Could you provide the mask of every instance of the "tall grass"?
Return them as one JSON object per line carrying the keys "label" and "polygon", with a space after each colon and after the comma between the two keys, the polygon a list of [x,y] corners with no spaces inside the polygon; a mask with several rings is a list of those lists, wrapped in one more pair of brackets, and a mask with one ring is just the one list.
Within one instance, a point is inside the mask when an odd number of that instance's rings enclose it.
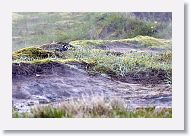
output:
{"label": "tall grass", "polygon": [[16,118],[77,118],[126,118],[171,118],[172,116],[172,110],[171,108],[157,109],[154,107],[144,108],[130,109],[126,107],[124,107],[122,102],[114,100],[110,101],[105,101],[104,99],[100,98],[92,98],[92,100],[87,103],[83,100],[73,101],[63,102],[57,105],[38,106],[32,109],[30,114],[28,113],[19,113],[15,111],[13,113],[13,117]]}

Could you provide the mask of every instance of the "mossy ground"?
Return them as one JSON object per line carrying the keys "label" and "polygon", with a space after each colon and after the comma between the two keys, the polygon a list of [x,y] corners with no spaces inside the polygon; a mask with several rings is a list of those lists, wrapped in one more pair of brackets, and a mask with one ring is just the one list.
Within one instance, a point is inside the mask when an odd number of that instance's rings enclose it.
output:
{"label": "mossy ground", "polygon": [[43,50],[39,48],[34,47],[30,47],[28,48],[24,48],[20,50],[13,52],[13,60],[19,59],[23,57],[36,59],[40,58],[39,59],[47,58],[53,55],[53,52],[47,51],[48,50]]}
{"label": "mossy ground", "polygon": [[161,48],[171,48],[171,40],[161,39],[148,36],[135,36],[137,37],[127,39],[111,40],[83,40],[73,41],[69,43],[73,45],[74,46],[91,47],[104,45],[109,44],[116,43],[133,44],[140,45],[140,47],[148,47],[152,48],[150,47]]}
{"label": "mossy ground", "polygon": [[136,37],[129,39],[120,40],[128,43],[139,44],[142,46],[147,47],[163,48],[170,48],[172,44],[171,40],[161,39],[156,38],[148,36],[136,36]]}
{"label": "mossy ground", "polygon": [[[92,67],[88,70],[92,72],[105,73],[115,77],[119,76],[124,77],[128,75],[128,73],[137,73],[142,72],[158,71],[156,72],[162,71],[166,80],[171,79],[172,67],[172,54],[170,49],[168,49],[171,45],[171,41],[162,39],[159,39],[147,36],[140,36],[133,38],[129,39],[113,40],[92,40],[74,41],[69,43],[77,48],[70,50],[64,53],[64,57],[57,57],[54,52],[52,52],[38,48],[33,47],[27,48],[22,49],[13,53],[14,63],[25,62],[23,63],[39,64],[55,62],[64,63],[70,63],[74,62],[87,64]],[[89,47],[99,46],[112,43],[114,42],[123,42],[127,43],[140,44],[143,46],[162,48],[168,48],[165,52],[158,54],[139,53],[138,52],[134,53],[129,53],[117,55],[107,50],[95,49]],[[27,57],[27,60],[20,58]],[[80,48],[76,47],[80,45]]]}

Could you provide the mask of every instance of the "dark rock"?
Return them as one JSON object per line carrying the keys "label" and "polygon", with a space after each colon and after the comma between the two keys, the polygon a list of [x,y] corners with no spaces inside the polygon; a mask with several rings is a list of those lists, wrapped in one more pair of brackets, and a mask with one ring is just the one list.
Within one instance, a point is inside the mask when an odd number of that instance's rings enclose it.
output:
{"label": "dark rock", "polygon": [[61,53],[68,50],[68,49],[73,48],[73,46],[66,42],[54,42],[56,43],[45,44],[47,45],[43,45],[39,48],[45,49],[43,50],[48,50],[57,52],[61,52]]}

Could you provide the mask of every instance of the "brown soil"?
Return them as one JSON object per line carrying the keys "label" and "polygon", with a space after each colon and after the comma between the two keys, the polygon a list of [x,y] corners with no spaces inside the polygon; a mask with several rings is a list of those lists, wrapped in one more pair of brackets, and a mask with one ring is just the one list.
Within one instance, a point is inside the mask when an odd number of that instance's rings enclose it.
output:
{"label": "brown soil", "polygon": [[[167,72],[163,70],[158,70],[150,69],[146,71],[128,72],[130,73],[128,73],[124,76],[115,76],[114,78],[123,82],[131,83],[136,84],[145,84],[143,85],[150,84],[163,84],[168,80],[167,73]],[[171,78],[171,75],[170,76]]]}
{"label": "brown soil", "polygon": [[[48,63],[43,64],[39,64],[19,63],[13,63],[12,66],[12,75],[13,79],[26,78],[30,77],[31,76],[36,76],[36,74],[40,74],[44,75],[55,74],[55,73],[60,75],[62,74],[66,75],[65,74],[69,75],[71,72],[68,65],[75,67],[78,71],[79,69],[87,71],[89,75],[101,75],[98,73],[94,74],[87,70],[92,69],[90,68],[94,66],[88,66],[90,65],[86,63],[70,62],[72,63],[63,64],[55,62],[50,62]],[[144,71],[130,72],[128,73],[124,76],[120,76],[116,75],[113,73],[107,73],[107,76],[110,76],[110,78],[124,82],[128,83],[137,84],[163,84],[167,78],[167,73],[163,70],[159,70],[149,69],[151,70]]]}

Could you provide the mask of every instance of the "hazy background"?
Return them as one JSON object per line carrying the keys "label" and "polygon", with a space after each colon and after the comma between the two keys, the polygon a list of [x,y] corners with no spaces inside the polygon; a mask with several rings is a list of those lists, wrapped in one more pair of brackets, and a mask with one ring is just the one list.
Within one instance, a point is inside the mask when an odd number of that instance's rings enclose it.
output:
{"label": "hazy background", "polygon": [[145,35],[152,36],[157,38],[161,38],[170,39],[172,35],[172,23],[171,25],[172,17],[172,12],[146,12],[118,13],[114,12],[110,13],[102,12],[104,13],[98,12],[61,12],[18,12],[12,14],[12,31],[13,51],[17,50],[21,48],[33,45],[38,45],[55,41],[65,41],[67,42],[75,40],[86,39],[118,39],[129,38],[134,37],[138,35]]}

